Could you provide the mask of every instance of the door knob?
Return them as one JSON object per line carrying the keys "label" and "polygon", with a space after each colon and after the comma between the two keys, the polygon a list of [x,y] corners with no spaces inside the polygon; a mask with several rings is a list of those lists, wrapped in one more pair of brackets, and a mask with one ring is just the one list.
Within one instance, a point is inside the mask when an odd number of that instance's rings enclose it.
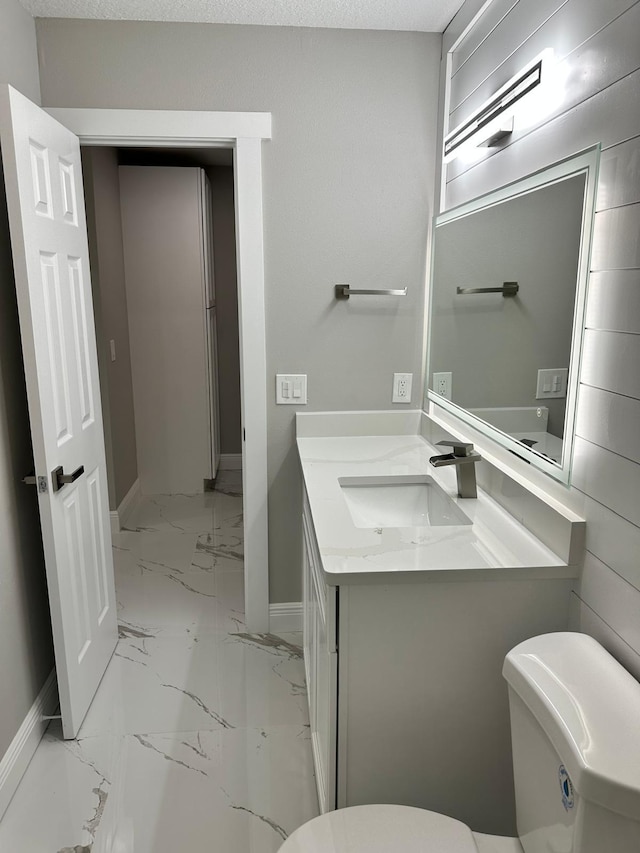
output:
{"label": "door knob", "polygon": [[82,465],[70,474],[64,474],[63,468],[61,465],[52,472],[52,486],[54,493],[61,489],[63,485],[75,482],[84,472],[84,466]]}

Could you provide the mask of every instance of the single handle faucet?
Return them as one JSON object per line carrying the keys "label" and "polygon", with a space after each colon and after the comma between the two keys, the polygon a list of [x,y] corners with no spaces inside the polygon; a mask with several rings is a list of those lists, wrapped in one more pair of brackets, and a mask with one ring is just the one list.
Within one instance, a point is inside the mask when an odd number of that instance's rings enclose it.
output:
{"label": "single handle faucet", "polygon": [[473,449],[473,444],[454,439],[438,441],[436,446],[452,447],[453,452],[431,457],[429,463],[435,467],[439,467],[452,465],[456,466],[458,494],[459,498],[477,498],[475,463],[481,460],[481,456]]}

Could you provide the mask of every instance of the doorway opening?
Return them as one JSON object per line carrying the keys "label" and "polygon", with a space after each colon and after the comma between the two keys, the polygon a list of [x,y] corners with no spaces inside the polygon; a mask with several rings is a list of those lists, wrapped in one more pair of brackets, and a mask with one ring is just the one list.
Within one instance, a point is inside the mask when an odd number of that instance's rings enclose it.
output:
{"label": "doorway opening", "polygon": [[269,113],[167,111],[49,108],[47,112],[73,132],[83,145],[98,146],[172,148],[224,148],[233,150],[236,240],[237,256],[241,402],[243,438],[242,455],[243,500],[245,527],[245,612],[248,631],[267,632],[269,627],[267,501],[266,359],[262,195],[262,141],[271,139],[271,117]]}
{"label": "doorway opening", "polygon": [[[206,600],[216,598],[217,610],[226,609],[228,626],[244,629],[242,479],[242,445],[233,162],[232,149],[81,147],[98,348],[120,634],[170,630],[202,630],[201,620],[214,622],[223,616]],[[158,594],[169,602],[172,588],[176,606],[158,610]]]}
{"label": "doorway opening", "polygon": [[136,494],[196,494],[213,483],[218,471],[242,470],[242,440],[233,164],[231,149],[147,149],[83,147],[82,154],[103,403],[110,505],[114,531],[125,524]]}

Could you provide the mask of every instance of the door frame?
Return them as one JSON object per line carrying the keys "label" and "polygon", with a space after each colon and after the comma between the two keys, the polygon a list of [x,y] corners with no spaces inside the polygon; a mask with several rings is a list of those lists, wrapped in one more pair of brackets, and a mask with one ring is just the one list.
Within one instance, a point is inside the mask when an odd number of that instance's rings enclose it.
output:
{"label": "door frame", "polygon": [[234,152],[234,173],[241,397],[243,478],[245,614],[247,630],[263,634],[269,631],[267,493],[267,396],[263,237],[262,140],[271,139],[271,113],[62,108],[44,107],[45,111],[79,137],[81,145],[92,146],[161,147],[215,147],[232,148]]}

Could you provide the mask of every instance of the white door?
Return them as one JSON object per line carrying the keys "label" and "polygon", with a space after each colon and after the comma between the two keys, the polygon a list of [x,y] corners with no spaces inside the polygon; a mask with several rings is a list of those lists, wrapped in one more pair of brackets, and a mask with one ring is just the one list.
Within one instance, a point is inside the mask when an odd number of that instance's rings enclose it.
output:
{"label": "white door", "polygon": [[[0,132],[32,436],[64,738],[75,738],[118,640],[102,419],[80,159],[79,141],[72,133],[15,90],[7,85],[0,87]],[[68,481],[61,481],[56,470]]]}

